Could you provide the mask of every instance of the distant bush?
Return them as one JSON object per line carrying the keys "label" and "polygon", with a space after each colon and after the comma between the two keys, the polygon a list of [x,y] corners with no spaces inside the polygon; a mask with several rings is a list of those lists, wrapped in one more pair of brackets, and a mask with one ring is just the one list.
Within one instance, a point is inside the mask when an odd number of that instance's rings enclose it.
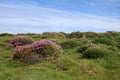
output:
{"label": "distant bush", "polygon": [[120,32],[108,31],[107,30],[107,34],[108,34],[114,37],[115,38],[117,38],[120,34]]}
{"label": "distant bush", "polygon": [[89,38],[93,38],[98,37],[98,34],[93,32],[86,32],[82,34],[85,34],[85,37]]}
{"label": "distant bush", "polygon": [[98,33],[98,38],[105,38],[112,39],[111,35],[107,33]]}
{"label": "distant bush", "polygon": [[86,44],[78,48],[77,52],[79,53],[83,53],[85,51],[89,48],[98,48],[100,47],[96,44],[92,43],[87,43],[89,44]]}
{"label": "distant bush", "polygon": [[1,33],[0,36],[12,36],[14,34],[5,33]]}
{"label": "distant bush", "polygon": [[93,43],[99,44],[97,43],[101,44],[112,45],[114,45],[113,41],[107,38],[97,38],[93,40]]}
{"label": "distant bush", "polygon": [[77,41],[73,40],[69,40],[65,41],[59,44],[64,48],[73,48],[77,46],[78,46],[78,45]]}
{"label": "distant bush", "polygon": [[34,41],[33,40],[24,36],[18,36],[16,37],[9,42],[8,46],[12,47],[21,46],[28,44],[30,44]]}
{"label": "distant bush", "polygon": [[67,35],[68,38],[82,38],[83,36],[79,31],[77,32],[73,32]]}
{"label": "distant bush", "polygon": [[103,50],[99,48],[90,48],[86,50],[83,55],[83,58],[94,59],[100,58],[105,56],[106,52]]}
{"label": "distant bush", "polygon": [[44,32],[42,35],[42,39],[51,38],[52,38],[56,39],[54,38],[58,39],[62,39],[66,38],[66,35],[64,33],[60,32],[61,33],[55,32]]}

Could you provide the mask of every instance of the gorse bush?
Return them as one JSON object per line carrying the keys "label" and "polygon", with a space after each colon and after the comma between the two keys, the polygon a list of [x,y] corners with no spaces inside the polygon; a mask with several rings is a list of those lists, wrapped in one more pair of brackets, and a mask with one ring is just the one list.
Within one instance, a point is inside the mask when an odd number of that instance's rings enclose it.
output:
{"label": "gorse bush", "polygon": [[24,36],[18,36],[16,37],[9,42],[8,46],[12,47],[21,46],[28,44],[30,44],[34,41],[33,40]]}
{"label": "gorse bush", "polygon": [[83,58],[94,59],[100,58],[105,56],[106,54],[107,53],[103,50],[99,48],[90,48],[86,50],[83,54]]}
{"label": "gorse bush", "polygon": [[68,47],[70,49],[75,47],[78,46],[78,42],[74,40],[69,40],[65,41],[59,44],[62,46],[62,47],[67,49]]}
{"label": "gorse bush", "polygon": [[93,40],[93,43],[100,44],[110,45],[114,45],[114,42],[108,38],[97,38]]}

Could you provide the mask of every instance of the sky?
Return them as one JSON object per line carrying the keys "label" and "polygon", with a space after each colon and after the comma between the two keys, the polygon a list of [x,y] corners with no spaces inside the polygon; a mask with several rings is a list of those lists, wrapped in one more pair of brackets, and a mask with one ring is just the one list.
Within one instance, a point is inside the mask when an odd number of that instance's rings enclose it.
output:
{"label": "sky", "polygon": [[33,33],[52,32],[64,32],[68,33],[76,31],[84,32],[87,31],[97,32],[116,31],[120,31],[120,0],[0,0],[0,33]]}

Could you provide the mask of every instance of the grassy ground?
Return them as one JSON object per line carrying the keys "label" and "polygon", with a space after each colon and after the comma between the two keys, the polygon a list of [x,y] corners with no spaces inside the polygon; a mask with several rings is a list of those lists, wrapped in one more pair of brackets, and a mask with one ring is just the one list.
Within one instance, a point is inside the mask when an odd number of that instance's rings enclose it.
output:
{"label": "grassy ground", "polygon": [[[70,49],[63,49],[63,51],[59,56],[57,60],[57,62],[43,60],[35,64],[29,65],[26,64],[18,61],[10,61],[14,53],[14,49],[10,48],[9,48],[6,46],[12,38],[13,38],[17,35],[4,35],[0,36],[0,80],[120,80],[120,50],[114,46],[106,45],[105,44],[104,49],[109,52],[109,55],[101,59],[86,59],[81,57],[81,54],[77,53],[77,48],[80,46]],[[53,40],[57,43],[70,39],[65,37],[67,36],[60,35],[54,36],[47,35],[27,34],[25,35],[34,39],[34,41],[39,40],[44,38],[48,38]],[[78,40],[80,44],[82,43],[81,38],[77,38],[81,40],[80,41]],[[113,36],[112,36],[115,40],[117,38]],[[90,38],[91,40],[94,39],[94,36],[92,39]],[[103,38],[103,33],[102,36]],[[119,34],[118,36],[120,36]]]}

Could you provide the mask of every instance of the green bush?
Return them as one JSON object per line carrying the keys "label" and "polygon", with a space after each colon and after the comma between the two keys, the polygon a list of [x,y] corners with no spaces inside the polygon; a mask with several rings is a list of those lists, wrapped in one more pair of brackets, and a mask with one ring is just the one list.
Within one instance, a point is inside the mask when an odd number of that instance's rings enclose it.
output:
{"label": "green bush", "polygon": [[73,32],[67,35],[68,38],[82,38],[83,36],[79,31],[77,32]]}
{"label": "green bush", "polygon": [[5,33],[1,33],[0,36],[12,36],[14,34]]}
{"label": "green bush", "polygon": [[62,39],[66,38],[66,35],[63,33],[51,32],[45,32],[43,33],[41,38],[44,39],[52,38],[57,39]]}
{"label": "green bush", "polygon": [[111,40],[107,38],[97,38],[93,40],[93,43],[100,44],[110,45],[114,45],[114,42]]}
{"label": "green bush", "polygon": [[98,37],[101,38],[107,38],[112,39],[110,34],[106,33],[98,33]]}
{"label": "green bush", "polygon": [[79,45],[78,44],[77,41],[73,40],[67,40],[69,41],[65,41],[59,44],[65,49],[68,49],[66,48],[70,49],[75,47]]}
{"label": "green bush", "polygon": [[84,35],[85,33],[85,37],[89,38],[93,38],[98,36],[98,34],[93,32],[85,32]]}
{"label": "green bush", "polygon": [[103,50],[99,48],[90,48],[86,50],[83,55],[83,58],[94,59],[100,58],[105,56],[106,52]]}
{"label": "green bush", "polygon": [[82,46],[78,48],[77,52],[79,53],[83,53],[85,51],[89,48],[99,48],[99,45],[92,43],[87,43],[89,44],[82,45]]}
{"label": "green bush", "polygon": [[88,46],[84,45],[85,46],[80,46],[82,47],[78,48],[77,52],[79,53],[83,53],[84,51],[88,49]]}
{"label": "green bush", "polygon": [[116,40],[117,44],[115,45],[120,46],[120,36],[117,36]]}

